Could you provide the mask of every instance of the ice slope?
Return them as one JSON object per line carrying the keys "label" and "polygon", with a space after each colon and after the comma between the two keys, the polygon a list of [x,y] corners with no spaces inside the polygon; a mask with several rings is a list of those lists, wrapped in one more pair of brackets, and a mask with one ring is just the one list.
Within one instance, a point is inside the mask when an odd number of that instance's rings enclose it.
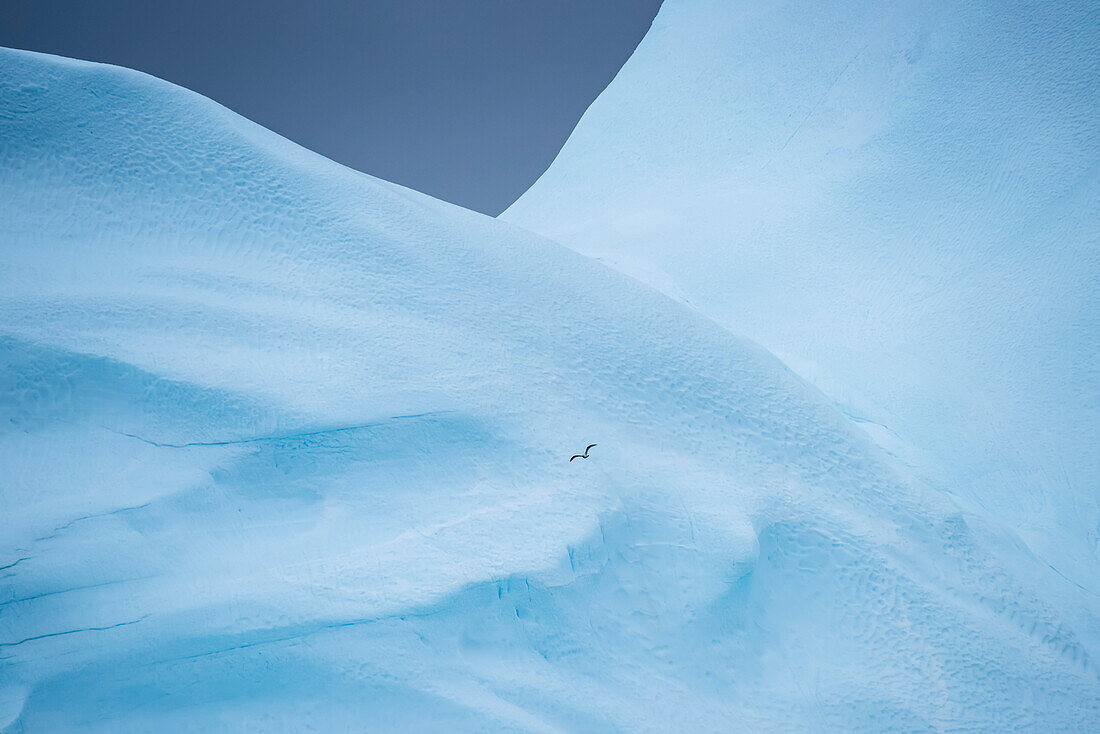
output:
{"label": "ice slope", "polygon": [[1031,548],[1076,582],[1100,592],[1100,374],[1100,5],[1094,2],[728,2],[724,0],[667,0],[638,50],[582,119],[552,166],[502,217],[628,272],[764,346],[833,399],[875,439],[931,481],[1019,533]]}
{"label": "ice slope", "polygon": [[[522,230],[348,170],[304,150],[196,95],[132,71],[0,49],[0,727],[7,731],[593,731],[1085,729],[1100,718],[1097,591],[1059,575],[1014,534],[914,479],[811,387],[768,353],[633,279]],[[568,463],[570,454],[594,441],[592,459]]]}

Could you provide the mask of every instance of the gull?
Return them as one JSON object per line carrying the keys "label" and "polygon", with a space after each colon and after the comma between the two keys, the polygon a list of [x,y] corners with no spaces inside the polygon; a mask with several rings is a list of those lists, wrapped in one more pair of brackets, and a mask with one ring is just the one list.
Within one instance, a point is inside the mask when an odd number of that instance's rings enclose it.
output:
{"label": "gull", "polygon": [[585,459],[589,458],[589,453],[588,455],[589,450],[598,444],[592,444],[587,446],[583,454],[574,455],[570,458],[570,462],[577,458],[581,458]]}

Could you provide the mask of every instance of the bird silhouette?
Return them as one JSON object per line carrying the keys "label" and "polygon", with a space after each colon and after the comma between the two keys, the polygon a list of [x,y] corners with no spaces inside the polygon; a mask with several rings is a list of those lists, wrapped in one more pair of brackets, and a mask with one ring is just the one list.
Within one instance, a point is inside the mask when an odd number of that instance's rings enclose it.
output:
{"label": "bird silhouette", "polygon": [[583,454],[574,455],[568,460],[571,462],[577,458],[581,458],[585,459],[589,458],[589,453],[588,455],[589,450],[598,444],[592,444],[587,446]]}

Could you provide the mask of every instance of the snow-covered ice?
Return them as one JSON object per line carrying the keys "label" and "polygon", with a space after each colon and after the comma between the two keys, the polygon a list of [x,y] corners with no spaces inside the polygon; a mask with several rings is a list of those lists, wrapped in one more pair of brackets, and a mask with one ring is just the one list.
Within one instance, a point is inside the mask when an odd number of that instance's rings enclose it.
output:
{"label": "snow-covered ice", "polygon": [[1100,582],[1100,212],[1100,6],[1096,2],[944,2],[937,0],[742,3],[723,0],[667,0],[641,46],[584,116],[551,168],[503,217],[627,272],[764,346],[825,393],[913,470],[1019,534],[1034,551],[1075,581],[1095,589]]}
{"label": "snow-covered ice", "polygon": [[[1002,293],[956,269],[941,298],[970,294],[976,333],[962,371],[956,319],[938,349],[899,365],[895,402],[882,402],[881,379],[897,345],[881,335],[917,320],[901,277],[868,286],[886,292],[861,302],[884,349],[850,372],[831,372],[860,345],[838,300],[835,326],[798,353],[791,315],[757,282],[758,299],[723,300],[671,266],[658,245],[698,247],[705,233],[726,233],[732,270],[749,235],[731,236],[726,186],[700,168],[662,169],[685,195],[622,209],[647,190],[634,171],[608,169],[620,187],[591,212],[570,208],[599,170],[561,172],[578,145],[615,129],[590,123],[598,113],[628,124],[631,79],[652,71],[655,120],[686,103],[678,154],[634,140],[637,156],[670,161],[707,142],[689,129],[725,113],[729,77],[715,77],[713,94],[661,92],[660,53],[707,14],[722,38],[704,35],[674,72],[703,85],[703,61],[729,70],[726,54],[739,38],[721,4],[666,2],[650,37],[587,117],[548,175],[508,216],[540,230],[557,207],[567,244],[635,260],[627,275],[536,234],[349,170],[308,152],[187,90],[123,69],[0,48],[0,727],[7,731],[629,731],[1085,730],[1100,719],[1100,592],[1079,524],[1095,521],[1095,407],[1094,256],[1080,238],[1095,230],[1095,161],[1044,220],[1016,211],[1048,245],[1045,260],[1014,239],[1010,249],[1049,280],[1016,279],[1048,323],[1056,353],[1033,372],[1036,330],[995,321]],[[781,295],[809,310],[823,271],[792,233],[839,224],[821,219],[842,194],[821,192],[791,209],[757,190],[759,217],[775,217],[790,272]],[[965,450],[990,441],[970,465],[918,432],[941,417],[939,401],[993,375],[1024,392],[997,414],[1003,384],[973,397],[974,419],[996,417],[1003,435],[975,431]],[[790,172],[829,137],[828,94],[771,166]],[[1048,524],[1022,529],[1023,509],[1003,513],[963,470],[979,466],[1004,473],[1005,496]],[[1029,413],[1066,468],[1059,487],[1025,434],[1013,433]],[[1000,373],[986,360],[1011,332],[1020,347]],[[1019,205],[1033,171],[1000,180]],[[954,370],[959,382],[921,393],[919,380]],[[870,251],[865,279],[891,267],[889,255]],[[1068,187],[1069,156],[1045,177]],[[1028,478],[1001,457],[1015,447],[1032,476]],[[1078,113],[1078,142],[1087,148],[1091,117]],[[1059,299],[1040,289],[1050,282],[1077,284]],[[785,201],[813,188],[812,165]],[[608,234],[632,219],[641,240]],[[915,253],[929,269],[963,265]],[[795,371],[738,331],[782,352]],[[853,224],[871,247],[870,216]],[[1078,517],[1063,518],[1067,496],[1078,502]],[[888,165],[892,148],[865,153]],[[1080,421],[1075,436],[1053,416]],[[567,459],[596,442],[587,462]],[[928,54],[945,43],[930,31]],[[967,249],[975,269],[985,249]],[[851,39],[823,33],[838,49]],[[592,149],[590,163],[615,162]]]}

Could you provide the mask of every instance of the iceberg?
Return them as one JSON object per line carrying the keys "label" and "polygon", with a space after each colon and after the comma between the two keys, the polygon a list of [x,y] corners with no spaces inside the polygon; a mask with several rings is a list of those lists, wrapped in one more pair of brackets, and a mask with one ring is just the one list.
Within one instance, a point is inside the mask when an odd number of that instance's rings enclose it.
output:
{"label": "iceberg", "polygon": [[549,169],[502,217],[634,276],[765,347],[826,394],[881,445],[926,480],[1011,529],[1036,553],[1076,582],[1095,590],[1100,579],[1100,426],[1098,416],[1100,345],[1100,153],[1099,12],[1095,4],[969,2],[730,3],[719,0],[666,0],[649,33],[606,91],[590,107]]}
{"label": "iceberg", "polygon": [[[532,231],[441,202],[325,160],[189,91],[131,70],[0,48],[0,720],[2,731],[528,731],[1084,729],[1100,718],[1096,579],[1036,549],[1030,535],[883,443],[815,373],[807,379],[739,330],[634,271],[629,274]],[[643,58],[675,16],[698,7],[669,2],[636,58]],[[1034,496],[1060,502],[1043,474]],[[1076,468],[1091,460],[1086,421]],[[1065,260],[1060,277],[1089,277]],[[508,217],[530,204],[559,166]],[[568,459],[595,442],[587,461]]]}

